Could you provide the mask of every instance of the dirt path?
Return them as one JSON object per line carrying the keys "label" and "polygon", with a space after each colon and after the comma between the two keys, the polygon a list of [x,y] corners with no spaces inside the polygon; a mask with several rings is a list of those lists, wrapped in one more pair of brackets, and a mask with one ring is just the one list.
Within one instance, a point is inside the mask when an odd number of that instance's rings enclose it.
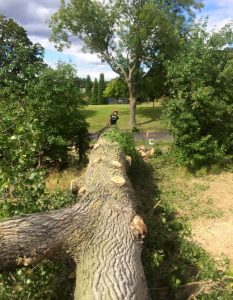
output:
{"label": "dirt path", "polygon": [[201,199],[205,200],[209,198],[211,202],[210,207],[216,209],[220,212],[221,216],[220,218],[212,218],[202,217],[192,222],[192,231],[194,240],[196,241],[204,248],[216,258],[218,258],[223,255],[228,257],[233,264],[233,173],[226,172],[219,175],[212,175],[208,177],[209,183],[209,188],[201,193]]}

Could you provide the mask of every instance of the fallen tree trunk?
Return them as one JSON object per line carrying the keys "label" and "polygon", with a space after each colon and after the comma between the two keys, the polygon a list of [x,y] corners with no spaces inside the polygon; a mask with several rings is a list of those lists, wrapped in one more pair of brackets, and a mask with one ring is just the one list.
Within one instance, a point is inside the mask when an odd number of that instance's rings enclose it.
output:
{"label": "fallen tree trunk", "polygon": [[93,149],[90,156],[90,161],[85,174],[85,188],[80,189],[81,195],[77,204],[72,207],[58,210],[53,212],[30,215],[15,219],[11,219],[0,222],[0,269],[15,268],[21,265],[34,265],[46,257],[53,257],[58,255],[59,259],[69,257],[73,259],[77,265],[76,272],[76,280],[75,299],[109,299],[148,299],[146,282],[141,262],[141,255],[142,239],[147,230],[142,219],[136,215],[132,186],[126,174],[127,162],[118,144],[110,142],[101,137]]}

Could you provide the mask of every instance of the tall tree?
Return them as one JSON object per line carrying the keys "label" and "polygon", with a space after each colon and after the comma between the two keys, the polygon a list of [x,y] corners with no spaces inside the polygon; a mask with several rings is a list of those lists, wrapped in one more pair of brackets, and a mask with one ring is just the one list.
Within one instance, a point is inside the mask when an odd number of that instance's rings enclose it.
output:
{"label": "tall tree", "polygon": [[57,44],[60,49],[70,44],[69,35],[78,36],[83,41],[86,48],[93,52],[98,53],[99,57],[110,65],[112,69],[124,79],[128,86],[130,103],[130,118],[129,125],[133,127],[136,126],[136,103],[137,89],[136,85],[137,77],[140,69],[145,70],[145,66],[149,69],[153,63],[154,59],[158,59],[166,48],[174,49],[174,46],[177,41],[178,32],[184,29],[186,22],[184,15],[191,16],[194,9],[200,8],[202,5],[200,0],[178,0],[172,1],[164,0],[160,1],[150,0],[137,0],[133,1],[117,0],[110,1],[84,0],[71,0],[69,1],[61,1],[61,5],[59,9],[52,17],[50,21],[50,27],[52,27],[52,34],[51,39]]}
{"label": "tall tree", "polygon": [[104,104],[104,97],[103,93],[105,88],[105,82],[104,75],[105,74],[101,73],[99,78],[98,87],[98,104]]}
{"label": "tall tree", "polygon": [[0,93],[2,97],[6,97],[8,99],[22,100],[26,94],[27,83],[35,78],[43,67],[43,59],[44,49],[38,44],[34,44],[28,39],[26,31],[13,20],[0,15]]}
{"label": "tall tree", "polygon": [[87,75],[85,87],[85,93],[89,100],[89,101],[91,100],[92,92],[92,83],[91,79],[89,75]]}
{"label": "tall tree", "polygon": [[98,104],[98,80],[95,78],[93,85],[91,103],[94,104]]}

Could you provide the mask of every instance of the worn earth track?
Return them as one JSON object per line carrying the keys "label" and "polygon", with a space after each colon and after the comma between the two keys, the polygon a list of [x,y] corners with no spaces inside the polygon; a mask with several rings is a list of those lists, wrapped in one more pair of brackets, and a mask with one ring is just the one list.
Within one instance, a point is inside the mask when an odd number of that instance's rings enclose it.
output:
{"label": "worn earth track", "polygon": [[228,257],[233,264],[233,173],[225,172],[219,175],[211,175],[208,177],[209,183],[209,188],[201,193],[200,198],[205,201],[205,199],[210,199],[212,204],[210,208],[215,210],[219,212],[220,216],[212,218],[202,217],[192,222],[192,231],[194,240],[196,241],[205,249],[217,259],[221,258],[222,255]]}

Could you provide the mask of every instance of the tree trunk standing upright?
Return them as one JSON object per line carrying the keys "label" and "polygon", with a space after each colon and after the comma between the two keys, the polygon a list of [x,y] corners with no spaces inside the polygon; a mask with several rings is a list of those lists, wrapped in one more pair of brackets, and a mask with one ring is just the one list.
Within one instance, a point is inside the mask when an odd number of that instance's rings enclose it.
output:
{"label": "tree trunk standing upright", "polygon": [[16,219],[11,219],[0,222],[0,270],[36,264],[46,257],[54,256],[67,258],[67,255],[75,261],[77,266],[76,279],[75,300],[112,300],[127,299],[141,300],[148,299],[146,283],[141,261],[142,236],[146,229],[142,219],[136,215],[133,191],[131,184],[126,174],[127,162],[118,144],[110,142],[104,138],[100,138],[90,154],[90,161],[85,176],[85,188],[80,189],[80,196],[77,203],[72,207],[67,208],[48,213],[36,214]]}
{"label": "tree trunk standing upright", "polygon": [[129,124],[131,128],[137,127],[136,126],[136,108],[137,102],[135,86],[133,82],[132,83],[132,79],[128,79],[127,81],[126,79],[127,86],[128,84],[129,94],[130,115]]}
{"label": "tree trunk standing upright", "polygon": [[[61,2],[60,8],[52,15],[49,24],[52,29],[51,41],[52,39],[60,50],[66,46],[70,46],[71,41],[71,37],[79,37],[84,43],[84,48],[92,53],[96,53],[103,61],[107,62],[114,72],[126,79],[132,79],[133,75],[149,73],[153,68],[154,64],[163,62],[165,58],[171,59],[176,50],[179,50],[180,41],[179,36],[184,38],[190,25],[194,18],[194,11],[203,7],[202,0],[156,1],[126,1],[120,0],[103,1],[91,0],[87,1],[81,0],[69,0]],[[130,94],[131,104],[131,114],[130,125],[135,127],[136,123],[134,114],[136,107],[135,94]],[[170,51],[171,46],[173,51]]]}

